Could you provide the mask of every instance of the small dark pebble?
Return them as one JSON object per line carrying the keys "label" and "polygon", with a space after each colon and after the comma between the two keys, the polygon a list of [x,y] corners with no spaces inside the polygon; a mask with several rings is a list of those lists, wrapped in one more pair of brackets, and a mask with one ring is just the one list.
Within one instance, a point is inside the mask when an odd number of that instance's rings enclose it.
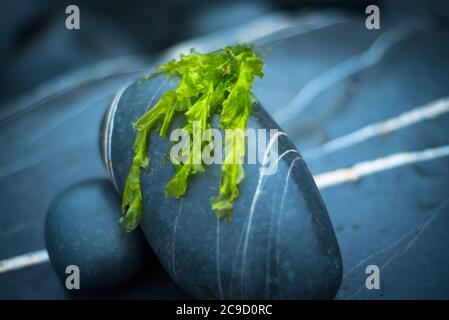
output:
{"label": "small dark pebble", "polygon": [[120,198],[108,180],[100,178],[79,183],[62,192],[51,204],[46,217],[45,233],[47,248],[52,266],[65,285],[67,277],[74,272],[66,274],[66,267],[73,264],[79,268],[81,290],[88,290],[112,287],[126,283],[133,278],[146,266],[151,250],[147,244],[140,230],[129,233],[125,232],[119,223],[120,213]]}

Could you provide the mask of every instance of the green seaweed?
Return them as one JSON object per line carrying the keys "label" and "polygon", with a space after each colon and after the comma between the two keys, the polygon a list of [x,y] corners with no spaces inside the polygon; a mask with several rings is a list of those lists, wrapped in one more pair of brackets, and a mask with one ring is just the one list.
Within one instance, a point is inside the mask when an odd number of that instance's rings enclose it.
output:
{"label": "green seaweed", "polygon": [[[134,230],[140,223],[143,213],[143,198],[141,188],[141,170],[149,165],[147,145],[148,133],[158,130],[161,137],[166,138],[175,113],[182,113],[185,117],[184,129],[192,139],[195,134],[194,123],[199,123],[202,131],[212,127],[211,119],[214,114],[219,115],[221,129],[241,130],[243,135],[226,135],[224,143],[225,148],[232,147],[232,152],[226,155],[222,167],[219,195],[211,199],[213,210],[219,218],[230,219],[235,199],[239,196],[239,184],[245,176],[243,164],[246,148],[244,135],[249,117],[255,100],[251,88],[256,76],[262,78],[263,59],[260,53],[255,51],[253,45],[237,45],[227,47],[217,52],[202,54],[192,50],[188,55],[181,55],[180,60],[172,60],[158,68],[143,80],[149,79],[158,74],[164,73],[169,77],[177,77],[180,81],[175,89],[166,91],[154,106],[133,123],[136,133],[133,149],[135,153],[126,181],[122,201],[123,216],[120,221],[124,228],[129,231]],[[205,170],[203,163],[194,161],[195,157],[201,158],[202,146],[191,145],[189,155],[191,161],[184,163],[174,163],[176,173],[166,185],[166,197],[180,198],[185,194],[191,177]]]}

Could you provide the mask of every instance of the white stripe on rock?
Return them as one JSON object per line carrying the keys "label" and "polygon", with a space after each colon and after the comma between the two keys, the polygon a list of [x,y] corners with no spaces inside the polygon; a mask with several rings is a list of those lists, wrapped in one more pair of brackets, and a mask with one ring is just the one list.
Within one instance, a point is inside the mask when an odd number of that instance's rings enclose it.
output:
{"label": "white stripe on rock", "polygon": [[371,138],[392,132],[425,120],[430,120],[448,112],[449,112],[449,97],[445,97],[422,106],[418,107],[392,118],[383,121],[368,125],[362,128],[350,133],[330,141],[322,145],[306,150],[303,154],[304,158],[310,160],[349,147],[367,140]]}
{"label": "white stripe on rock", "polygon": [[18,269],[47,262],[49,258],[47,250],[43,249],[37,251],[28,253],[18,256],[4,260],[0,260],[0,273],[2,273]]}
{"label": "white stripe on rock", "polygon": [[370,67],[381,61],[387,51],[399,42],[408,38],[416,31],[424,27],[408,23],[403,23],[396,27],[388,30],[377,38],[368,50],[358,55],[353,56],[334,66],[325,71],[314,78],[304,86],[294,98],[284,107],[275,112],[273,116],[281,125],[294,118],[306,108],[312,100],[327,89],[341,81],[344,80],[362,70]]}
{"label": "white stripe on rock", "polygon": [[420,151],[396,153],[385,157],[358,163],[348,168],[344,168],[319,174],[314,176],[315,181],[319,189],[324,189],[333,186],[348,182],[356,181],[362,177],[409,164],[417,163],[431,160],[442,157],[449,156],[449,145],[445,145],[437,148],[431,148]]}

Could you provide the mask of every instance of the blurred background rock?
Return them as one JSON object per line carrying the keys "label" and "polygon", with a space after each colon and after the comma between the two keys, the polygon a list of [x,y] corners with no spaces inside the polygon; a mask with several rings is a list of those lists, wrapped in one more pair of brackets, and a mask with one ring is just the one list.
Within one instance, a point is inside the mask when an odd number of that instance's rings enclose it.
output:
{"label": "blurred background rock", "polygon": [[[368,4],[379,3],[388,10],[382,12],[383,16],[406,15],[412,10],[422,10],[423,7],[444,19],[449,19],[449,3],[443,0],[431,1],[407,1],[407,5],[403,5],[403,1],[325,0],[251,0],[247,1],[235,0],[159,0],[143,1],[101,0],[95,1],[5,0],[0,2],[0,67],[2,71],[0,75],[0,103],[5,102],[64,72],[108,58],[126,55],[152,55],[182,40],[235,26],[274,11],[295,12],[300,10],[304,11],[328,7],[336,7],[361,13]],[[65,7],[71,4],[79,5],[81,13],[81,30],[69,31],[63,27],[66,20]]]}
{"label": "blurred background rock", "polygon": [[[0,75],[0,103],[5,102],[65,72],[109,58],[126,55],[152,55],[182,40],[235,26],[274,11],[306,10],[315,6],[335,5],[343,3],[349,8],[360,7],[359,1],[298,1],[286,0],[280,1],[194,0],[176,0],[128,1],[114,0],[110,1],[102,0],[96,1],[6,0],[0,2],[0,67],[2,71]],[[80,7],[81,26],[80,30],[70,31],[65,28],[65,7],[74,3]]]}

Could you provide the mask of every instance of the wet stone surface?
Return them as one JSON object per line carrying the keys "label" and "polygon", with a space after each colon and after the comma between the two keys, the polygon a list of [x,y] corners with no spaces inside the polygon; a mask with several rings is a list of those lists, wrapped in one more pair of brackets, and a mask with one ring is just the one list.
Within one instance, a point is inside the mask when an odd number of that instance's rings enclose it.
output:
{"label": "wet stone surface", "polygon": [[[217,195],[220,181],[220,165],[208,165],[205,172],[192,178],[186,194],[179,200],[165,197],[165,185],[175,172],[170,161],[163,161],[169,151],[170,141],[161,139],[156,133],[149,138],[149,154],[151,169],[142,171],[142,183],[145,212],[141,226],[150,244],[166,270],[181,287],[195,298],[256,299],[296,299],[333,298],[339,286],[342,268],[337,242],[324,204],[305,163],[287,136],[282,134],[278,137],[279,153],[278,169],[275,175],[259,176],[260,164],[245,164],[246,177],[240,185],[240,197],[234,202],[234,210],[231,222],[218,220],[211,209],[210,198]],[[156,79],[141,84],[135,83],[124,92],[117,107],[113,121],[111,160],[113,175],[120,191],[123,187],[133,155],[131,148],[135,133],[130,125],[145,111],[149,101],[157,101],[161,91],[157,91],[162,79]],[[262,108],[256,104],[247,128],[279,129]],[[172,128],[176,128],[180,119],[174,121]]]}
{"label": "wet stone surface", "polygon": [[73,265],[79,268],[80,290],[102,289],[119,285],[128,282],[138,275],[146,266],[151,252],[139,229],[132,233],[125,232],[118,222],[120,215],[120,198],[107,179],[91,179],[74,185],[62,193],[55,199],[50,207],[46,220],[46,243],[51,263],[63,283],[70,274],[74,274],[73,270],[67,275],[66,270],[67,266]]}

